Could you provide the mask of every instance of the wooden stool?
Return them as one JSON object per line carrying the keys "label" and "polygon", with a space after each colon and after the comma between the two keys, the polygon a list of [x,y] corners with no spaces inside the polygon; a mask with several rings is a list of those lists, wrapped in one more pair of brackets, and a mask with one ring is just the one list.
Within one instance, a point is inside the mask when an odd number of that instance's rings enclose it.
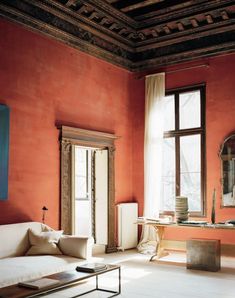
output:
{"label": "wooden stool", "polygon": [[187,252],[187,269],[194,269],[210,271],[215,271],[213,272],[220,270],[220,240],[212,239],[190,239],[192,240],[187,240],[186,246]]}

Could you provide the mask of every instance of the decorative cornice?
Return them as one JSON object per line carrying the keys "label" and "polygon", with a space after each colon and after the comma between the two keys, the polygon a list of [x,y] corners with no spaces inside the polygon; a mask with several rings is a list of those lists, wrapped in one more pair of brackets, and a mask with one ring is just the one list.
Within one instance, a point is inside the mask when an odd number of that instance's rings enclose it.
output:
{"label": "decorative cornice", "polygon": [[[96,31],[101,36],[103,32],[103,38],[105,37],[109,39],[111,37],[117,41],[120,41],[120,43],[123,43],[123,47],[125,47],[125,44],[131,46],[129,47],[134,47],[134,43],[124,37],[120,33],[121,30],[126,30],[122,32],[126,32],[130,33],[136,31],[132,27],[125,23],[121,21],[117,22],[116,18],[112,17],[108,17],[105,13],[94,7],[90,7],[86,11],[86,7],[88,7],[88,1],[79,1],[85,3],[78,11],[74,11],[68,7],[54,1],[50,0],[44,0],[44,3],[40,2],[35,3],[34,5],[39,7],[43,7],[48,12],[50,7],[50,12],[55,14],[66,20],[66,21],[73,22],[73,18],[76,23],[82,26],[82,24],[87,25],[87,30],[92,31]],[[112,27],[115,28],[115,26],[119,29],[119,33],[112,31]],[[108,22],[109,26],[105,27],[104,25]],[[25,0],[26,2],[31,3],[29,0]],[[132,48],[128,48],[129,52]]]}
{"label": "decorative cornice", "polygon": [[224,9],[224,7],[234,4],[234,0],[225,0],[215,1],[201,0],[197,0],[196,4],[193,6],[186,7],[179,10],[175,10],[171,11],[164,9],[151,13],[154,15],[150,18],[149,18],[139,21],[139,25],[138,28],[140,29],[156,25],[162,22],[169,22],[173,20],[179,19],[186,18],[196,13],[198,14],[202,13],[203,15],[206,11],[219,8],[220,9]]}
{"label": "decorative cornice", "polygon": [[79,49],[92,55],[105,60],[109,62],[120,66],[121,65],[127,68],[131,67],[131,54],[133,53],[128,52],[117,44],[113,44],[108,41],[96,36],[94,33],[87,31],[82,28],[76,28],[71,24],[67,26],[67,30],[69,26],[72,32],[76,31],[76,35],[75,35],[60,28],[60,19],[52,18],[53,24],[48,24],[45,19],[42,21],[38,19],[20,11],[0,3],[0,15],[5,17],[10,20],[14,21],[39,32],[41,32],[49,36],[61,41],[71,46]]}
{"label": "decorative cornice", "polygon": [[135,21],[131,18],[122,13],[118,10],[109,5],[105,2],[102,0],[82,0],[83,3],[89,3],[93,5],[95,7],[102,9],[104,12],[109,14],[116,19],[123,22],[127,25],[132,27],[134,29],[138,27],[138,22]]}
{"label": "decorative cornice", "polygon": [[164,35],[156,37],[155,39],[155,43],[144,40],[144,41],[138,43],[138,47],[135,52],[142,52],[153,48],[158,49],[156,48],[161,48],[165,46],[171,46],[174,44],[179,44],[177,43],[193,40],[196,38],[204,37],[214,35],[218,33],[224,33],[235,30],[235,20],[226,20],[222,21],[218,20],[220,21],[210,24],[206,24],[203,26],[198,27],[194,28],[193,27],[188,29],[184,31],[180,31],[172,33],[168,35]]}
{"label": "decorative cornice", "polygon": [[204,49],[198,49],[193,51],[187,50],[189,51],[182,51],[178,53],[174,54],[167,54],[164,56],[156,57],[153,52],[152,54],[153,58],[148,59],[144,59],[133,64],[133,68],[130,70],[135,71],[140,71],[151,70],[162,67],[175,64],[181,62],[186,62],[201,58],[212,57],[218,54],[224,54],[233,53],[235,49],[235,45],[233,40],[232,42],[228,42],[224,44],[208,47],[202,48]]}
{"label": "decorative cornice", "polygon": [[208,1],[202,0],[186,2],[188,6],[181,5],[181,9],[172,7],[170,11],[165,8],[158,11],[153,12],[154,16],[138,22],[112,6],[104,0],[71,0],[67,1],[57,0],[37,0],[33,1],[27,0],[0,0],[0,15],[8,19],[54,38],[99,58],[133,71],[150,69],[156,65],[161,66],[179,62],[192,60],[199,57],[205,57],[234,51],[235,45],[235,3],[231,0],[224,0]]}

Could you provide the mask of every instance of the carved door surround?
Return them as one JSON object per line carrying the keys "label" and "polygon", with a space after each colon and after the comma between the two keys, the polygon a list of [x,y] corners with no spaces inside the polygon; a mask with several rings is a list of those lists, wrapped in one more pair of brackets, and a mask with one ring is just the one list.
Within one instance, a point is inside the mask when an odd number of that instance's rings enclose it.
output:
{"label": "carved door surround", "polygon": [[72,149],[73,145],[103,149],[108,149],[108,243],[105,251],[108,253],[117,251],[115,240],[115,175],[114,177],[115,147],[114,142],[117,138],[114,134],[104,133],[105,132],[94,131],[71,127],[65,126],[61,126],[61,135],[60,139],[61,143],[61,229],[63,229],[65,234],[72,234],[73,213],[72,206],[73,193],[72,192]]}

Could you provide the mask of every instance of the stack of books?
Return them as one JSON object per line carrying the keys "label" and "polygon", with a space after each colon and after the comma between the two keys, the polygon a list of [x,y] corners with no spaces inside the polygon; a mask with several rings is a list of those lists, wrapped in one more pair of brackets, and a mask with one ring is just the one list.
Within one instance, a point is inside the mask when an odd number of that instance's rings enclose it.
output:
{"label": "stack of books", "polygon": [[199,221],[189,220],[185,220],[187,221],[182,221],[178,224],[183,225],[201,225],[199,226],[203,225],[207,225],[209,223],[206,221]]}
{"label": "stack of books", "polygon": [[155,223],[164,224],[168,224],[172,223],[172,217],[170,216],[166,216],[158,218],[142,217],[138,217],[137,219],[137,223]]}
{"label": "stack of books", "polygon": [[107,265],[102,263],[87,263],[76,267],[76,270],[82,272],[86,272],[90,273],[97,272],[107,269]]}
{"label": "stack of books", "polygon": [[19,282],[17,286],[29,288],[37,290],[44,288],[49,287],[56,284],[60,282],[61,281],[53,279],[47,278],[39,278],[41,279],[32,280],[23,282]]}
{"label": "stack of books", "polygon": [[176,198],[175,205],[175,219],[177,223],[179,223],[183,221],[187,221],[188,219],[188,198],[186,197],[181,196],[177,196]]}
{"label": "stack of books", "polygon": [[143,221],[143,223],[150,222],[159,223],[160,221],[160,219],[158,218],[142,217],[138,217],[137,220],[138,223],[142,223]]}

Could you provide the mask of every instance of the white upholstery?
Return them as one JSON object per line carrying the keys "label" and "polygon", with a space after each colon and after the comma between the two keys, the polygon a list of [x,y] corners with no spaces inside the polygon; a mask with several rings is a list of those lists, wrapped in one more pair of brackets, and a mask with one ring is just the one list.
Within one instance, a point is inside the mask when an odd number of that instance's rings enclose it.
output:
{"label": "white upholstery", "polygon": [[24,256],[30,246],[29,241],[28,230],[31,229],[38,233],[46,229],[44,224],[37,222],[28,222],[26,223],[4,225],[0,225],[0,288],[23,281],[38,278],[58,272],[71,269],[74,270],[78,263],[84,262],[84,259],[91,257],[91,254],[93,242],[92,238],[81,238],[67,235],[61,237],[58,245],[64,255],[52,255]]}
{"label": "white upholstery", "polygon": [[19,282],[37,278],[70,269],[72,270],[76,268],[77,265],[82,263],[84,260],[72,257],[60,255],[56,256],[42,255],[44,256],[24,256],[0,259],[0,288],[6,286],[13,284],[17,284]]}
{"label": "white upholstery", "polygon": [[63,254],[76,257],[78,258],[87,259],[91,257],[92,255],[93,238],[82,237],[70,236],[65,235],[60,238],[59,243],[58,245]]}
{"label": "white upholstery", "polygon": [[28,230],[29,228],[33,229],[36,232],[41,232],[42,230],[43,224],[42,224],[38,222],[28,222],[24,223],[16,224],[0,225],[0,258],[24,255],[29,248],[31,246],[29,245]]}
{"label": "white upholstery", "polygon": [[62,235],[63,231],[53,231],[55,230],[49,231],[43,231],[40,233],[36,233],[31,229],[30,228],[28,232],[29,236],[29,241],[31,246],[29,250],[27,251],[26,255],[61,255],[62,253],[58,247],[57,245]]}

